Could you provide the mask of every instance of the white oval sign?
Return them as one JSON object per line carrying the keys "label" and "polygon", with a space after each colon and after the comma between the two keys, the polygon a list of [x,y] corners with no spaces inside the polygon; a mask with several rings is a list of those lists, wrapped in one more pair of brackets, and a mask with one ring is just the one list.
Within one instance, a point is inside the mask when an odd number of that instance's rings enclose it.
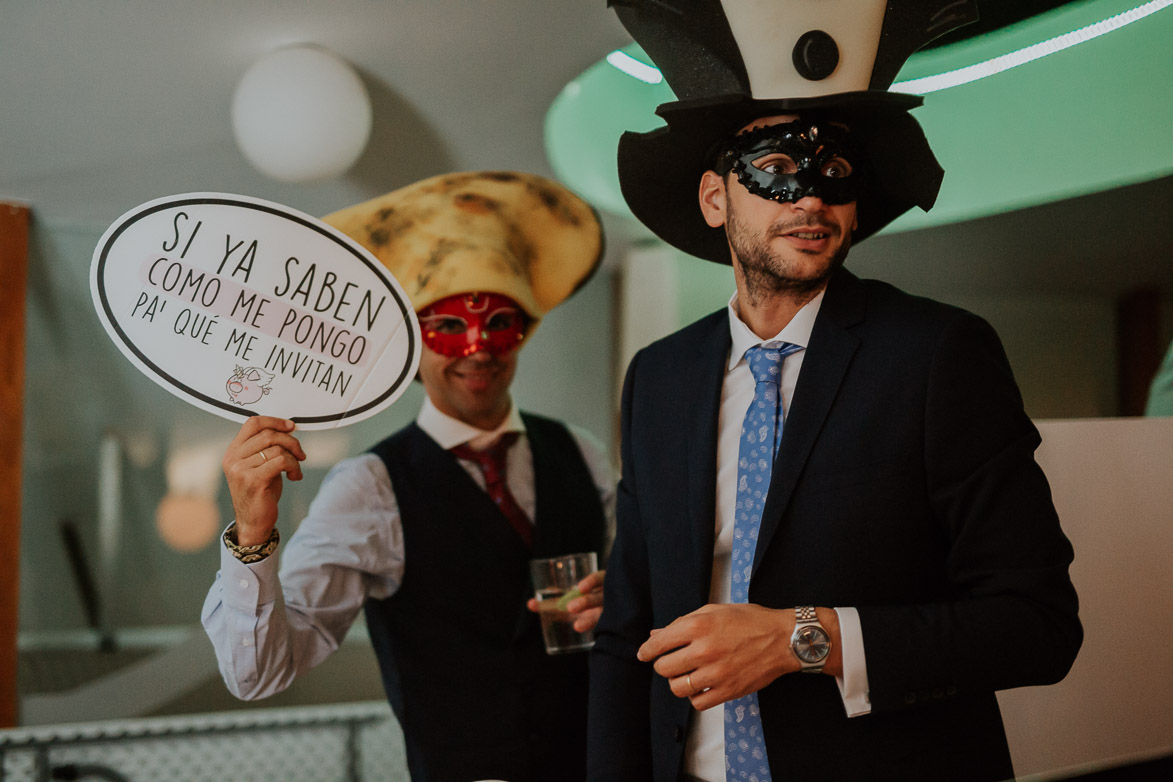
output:
{"label": "white oval sign", "polygon": [[360,421],[384,409],[402,394],[416,373],[420,350],[419,323],[404,291],[384,266],[360,245],[325,223],[288,207],[244,196],[214,193],[190,193],[153,200],[127,212],[105,232],[95,249],[91,266],[91,291],[96,309],[109,336],[127,358],[162,387],[205,410],[240,422],[255,413],[289,418],[305,429],[333,428]]}

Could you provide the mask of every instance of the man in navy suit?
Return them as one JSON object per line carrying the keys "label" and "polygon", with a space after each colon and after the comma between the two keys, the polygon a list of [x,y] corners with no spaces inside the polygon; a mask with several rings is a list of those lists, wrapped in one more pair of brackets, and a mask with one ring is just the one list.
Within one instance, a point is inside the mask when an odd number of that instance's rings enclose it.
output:
{"label": "man in navy suit", "polygon": [[[950,779],[998,780],[1014,775],[994,691],[1059,681],[1070,668],[1083,637],[1068,569],[1073,556],[1033,453],[1041,439],[1028,417],[996,333],[970,313],[856,277],[842,267],[850,248],[912,206],[931,207],[942,176],[920,128],[907,112],[920,98],[885,91],[916,36],[889,26],[880,2],[873,20],[838,17],[803,33],[781,63],[752,48],[785,36],[802,3],[773,4],[623,2],[619,17],[665,74],[680,101],[659,108],[668,126],[645,134],[624,134],[619,151],[620,180],[632,211],[662,239],[687,252],[733,267],[736,290],[727,307],[640,351],[628,369],[623,396],[621,481],[617,502],[617,533],[591,671],[589,780]],[[876,62],[869,73],[840,77],[839,52],[861,44],[857,23],[874,27]],[[934,19],[972,4],[915,2],[902,5],[900,20]]]}

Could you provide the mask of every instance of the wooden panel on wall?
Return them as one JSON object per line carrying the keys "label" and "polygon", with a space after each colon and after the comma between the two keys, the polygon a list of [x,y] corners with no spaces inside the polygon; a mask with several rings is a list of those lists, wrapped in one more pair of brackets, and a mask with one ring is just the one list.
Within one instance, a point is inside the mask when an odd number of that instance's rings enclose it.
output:
{"label": "wooden panel on wall", "polygon": [[26,206],[0,201],[0,728],[16,726],[17,717],[17,656],[16,643],[18,623],[19,589],[21,466],[23,420],[23,392],[25,373],[25,312],[29,211]]}
{"label": "wooden panel on wall", "polygon": [[1160,289],[1155,286],[1133,290],[1117,299],[1117,324],[1118,388],[1119,416],[1143,416],[1150,387],[1164,354],[1164,346],[1161,340],[1161,320],[1162,298]]}

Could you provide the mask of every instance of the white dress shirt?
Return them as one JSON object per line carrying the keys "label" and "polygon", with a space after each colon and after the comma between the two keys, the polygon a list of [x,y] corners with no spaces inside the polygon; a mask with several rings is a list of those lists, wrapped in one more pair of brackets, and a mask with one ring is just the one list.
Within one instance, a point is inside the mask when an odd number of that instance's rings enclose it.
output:
{"label": "white dress shirt", "polygon": [[[366,453],[340,461],[327,475],[304,520],[279,554],[256,563],[244,565],[221,545],[221,567],[203,605],[201,620],[216,652],[221,674],[230,692],[243,699],[262,698],[285,689],[295,678],[321,662],[340,645],[368,596],[381,600],[394,594],[402,582],[405,565],[403,534],[397,503],[386,468],[378,455]],[[487,433],[444,414],[426,398],[416,423],[444,449],[468,442],[473,448],[487,447],[505,430],[523,433],[507,454],[507,483],[521,509],[533,520],[536,504],[531,453],[520,414],[514,407],[499,428]],[[608,540],[612,537],[616,475],[600,443],[583,429],[567,426],[582,453],[605,510]],[[474,461],[458,460],[483,490],[485,481]]]}
{"label": "white dress shirt", "polygon": [[[786,357],[783,362],[780,381],[784,420],[789,411],[811,332],[824,295],[822,291],[808,302],[780,332],[769,340],[761,340],[739,317],[736,293],[727,307],[732,343],[723,384],[719,417],[716,488],[715,542],[709,599],[711,603],[730,603],[730,573],[741,427],[755,390],[754,380],[744,356],[748,348],[778,341],[799,345],[804,348]],[[686,745],[685,770],[689,775],[705,782],[725,782],[725,744],[722,705],[693,715]],[[844,673],[837,679],[848,717],[870,712],[862,635],[857,611],[853,608],[835,608],[839,618]]]}

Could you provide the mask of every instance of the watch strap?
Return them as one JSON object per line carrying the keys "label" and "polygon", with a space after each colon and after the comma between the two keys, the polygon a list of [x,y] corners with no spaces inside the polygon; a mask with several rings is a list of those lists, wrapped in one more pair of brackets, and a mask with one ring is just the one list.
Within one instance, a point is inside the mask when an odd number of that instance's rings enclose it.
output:
{"label": "watch strap", "polygon": [[821,673],[825,663],[826,657],[816,662],[808,662],[802,659],[794,648],[800,630],[805,626],[814,626],[829,640],[829,635],[818,620],[815,606],[796,606],[795,611],[796,622],[792,640],[792,649],[800,665],[800,673]]}
{"label": "watch strap", "polygon": [[814,606],[799,606],[795,608],[797,624],[806,624],[813,623],[818,624],[817,614]]}

